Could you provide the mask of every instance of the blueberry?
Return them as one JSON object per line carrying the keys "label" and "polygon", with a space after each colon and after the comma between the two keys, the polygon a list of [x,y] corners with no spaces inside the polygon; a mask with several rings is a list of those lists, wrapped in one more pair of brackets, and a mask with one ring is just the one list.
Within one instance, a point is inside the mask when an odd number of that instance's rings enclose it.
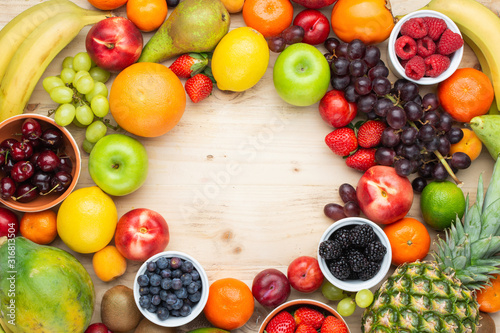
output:
{"label": "blueberry", "polygon": [[179,278],[176,278],[172,279],[172,284],[171,288],[174,290],[180,290],[178,289],[182,288],[182,282]]}
{"label": "blueberry", "polygon": [[166,290],[160,290],[159,295],[162,301],[166,301],[166,300],[168,293]]}
{"label": "blueberry", "polygon": [[172,305],[168,304],[167,303],[166,308],[170,311],[172,311],[173,310]]}
{"label": "blueberry", "polygon": [[160,257],[156,262],[156,266],[161,270],[163,270],[169,267],[169,261],[164,257]]}
{"label": "blueberry", "polygon": [[150,306],[151,302],[151,296],[147,295],[144,295],[139,298],[139,305],[143,308],[148,308]]}
{"label": "blueberry", "polygon": [[161,282],[162,279],[160,275],[154,274],[150,277],[149,282],[151,286],[159,286]]}
{"label": "blueberry", "polygon": [[191,282],[187,287],[186,289],[189,294],[192,294],[199,290],[198,286],[195,282]]}
{"label": "blueberry", "polygon": [[172,278],[179,278],[181,277],[183,273],[180,269],[175,269],[177,270],[172,271]]}
{"label": "blueberry", "polygon": [[140,287],[139,290],[139,294],[142,295],[146,295],[150,293],[149,288],[147,287]]}
{"label": "blueberry", "polygon": [[156,268],[154,272],[154,273],[159,275],[161,271],[159,268]]}
{"label": "blueberry", "polygon": [[147,308],[148,313],[149,312],[152,313],[156,313],[157,309],[157,306],[156,306],[152,304]]}
{"label": "blueberry", "polygon": [[192,275],[188,273],[184,273],[180,278],[184,286],[185,286],[189,285],[192,281]]}
{"label": "blueberry", "polygon": [[166,268],[167,269],[162,269],[160,272],[160,276],[163,278],[170,278],[172,273],[170,269]]}
{"label": "blueberry", "polygon": [[148,278],[152,276],[152,275],[156,273],[152,272],[146,270],[145,273],[145,274]]}
{"label": "blueberry", "polygon": [[167,309],[163,307],[159,307],[157,310],[156,314],[157,314],[159,320],[163,320],[161,321],[168,319],[168,318],[170,314],[168,310],[169,309]]}
{"label": "blueberry", "polygon": [[176,269],[180,268],[182,264],[182,259],[177,257],[174,257],[170,259],[170,267],[175,270]]}
{"label": "blueberry", "polygon": [[174,309],[170,311],[170,314],[174,317],[178,317],[180,316],[180,312],[181,311],[177,310]]}
{"label": "blueberry", "polygon": [[146,265],[148,271],[153,272],[156,270],[157,266],[155,262],[150,261],[150,262],[147,263],[147,267]]}
{"label": "blueberry", "polygon": [[174,292],[176,296],[180,299],[184,299],[187,298],[188,294],[186,288],[182,287],[181,289],[177,290]]}
{"label": "blueberry", "polygon": [[196,283],[196,286],[197,284],[199,291],[202,287],[202,281],[201,280],[197,280],[193,283]]}
{"label": "blueberry", "polygon": [[161,289],[160,287],[156,286],[152,287],[149,288],[150,294],[154,295],[158,295]]}
{"label": "blueberry", "polygon": [[178,298],[176,302],[173,305],[172,303],[172,308],[175,310],[179,310],[181,309],[183,305],[183,301],[182,300]]}
{"label": "blueberry", "polygon": [[200,278],[199,272],[195,269],[191,272],[191,273],[193,281],[199,280]]}
{"label": "blueberry", "polygon": [[184,304],[180,310],[180,312],[179,310],[181,316],[186,317],[190,314],[192,309],[191,308],[189,305]]}
{"label": "blueberry", "polygon": [[199,291],[196,292],[188,295],[188,299],[194,303],[198,302],[201,298],[201,292]]}
{"label": "blueberry", "polygon": [[161,288],[165,290],[169,290],[172,286],[172,280],[169,278],[165,278],[161,280]]}
{"label": "blueberry", "polygon": [[161,299],[159,295],[153,295],[151,300],[151,304],[155,305],[156,306],[160,304],[161,303]]}
{"label": "blueberry", "polygon": [[137,279],[137,283],[138,281],[139,286],[143,287],[147,287],[149,284],[149,277],[143,274],[144,275],[140,275]]}
{"label": "blueberry", "polygon": [[170,305],[174,304],[177,300],[177,296],[175,294],[171,293],[170,292],[167,296],[167,297],[165,301],[168,305]]}
{"label": "blueberry", "polygon": [[191,300],[188,299],[190,298],[186,298],[183,300],[184,304],[184,305],[188,305],[192,307],[194,304]]}
{"label": "blueberry", "polygon": [[192,262],[186,260],[182,262],[181,269],[181,270],[186,273],[190,273],[193,269],[193,266]]}

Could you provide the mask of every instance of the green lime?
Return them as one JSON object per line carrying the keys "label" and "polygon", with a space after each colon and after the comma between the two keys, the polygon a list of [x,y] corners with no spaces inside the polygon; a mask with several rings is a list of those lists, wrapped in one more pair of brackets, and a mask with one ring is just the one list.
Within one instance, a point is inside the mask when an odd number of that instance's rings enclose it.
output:
{"label": "green lime", "polygon": [[424,220],[427,224],[435,229],[440,230],[450,227],[451,223],[455,221],[456,217],[462,218],[465,210],[465,198],[463,192],[456,184],[448,181],[439,182],[435,181],[428,184],[421,193],[420,204],[421,210]]}

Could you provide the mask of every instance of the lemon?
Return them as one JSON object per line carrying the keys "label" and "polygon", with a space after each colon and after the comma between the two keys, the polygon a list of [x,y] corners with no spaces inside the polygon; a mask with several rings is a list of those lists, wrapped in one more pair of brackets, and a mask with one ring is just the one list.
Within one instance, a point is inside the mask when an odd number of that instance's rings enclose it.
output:
{"label": "lemon", "polygon": [[71,193],[63,202],[58,210],[57,219],[57,230],[60,237],[67,246],[72,250],[79,253],[91,253],[96,252],[104,248],[112,239],[116,228],[118,217],[116,207],[112,199],[99,188],[95,186],[78,189]]}
{"label": "lemon", "polygon": [[428,225],[438,230],[442,230],[446,228],[450,227],[451,223],[456,220],[456,217],[462,218],[465,210],[465,198],[462,190],[454,183],[447,181],[439,182],[435,181],[428,184],[421,193],[420,204],[421,209],[424,220]]}
{"label": "lemon", "polygon": [[240,92],[248,89],[252,87],[262,78],[266,71],[269,63],[269,48],[265,39],[261,33],[254,29],[249,27],[241,27],[233,30],[224,36],[215,48],[212,58],[211,67],[213,75],[219,89]]}

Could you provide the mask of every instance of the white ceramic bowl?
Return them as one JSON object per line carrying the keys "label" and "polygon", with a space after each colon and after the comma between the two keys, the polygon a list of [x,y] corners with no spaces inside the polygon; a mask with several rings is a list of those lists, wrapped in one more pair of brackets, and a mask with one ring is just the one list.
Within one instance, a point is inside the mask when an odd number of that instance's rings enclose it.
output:
{"label": "white ceramic bowl", "polygon": [[369,289],[375,286],[384,279],[391,265],[392,253],[389,240],[381,228],[375,223],[367,219],[359,217],[349,217],[340,220],[334,223],[325,231],[320,240],[320,243],[330,238],[336,230],[348,226],[367,224],[371,226],[382,244],[387,248],[387,252],[384,257],[381,263],[381,266],[377,274],[372,278],[366,281],[360,280],[348,280],[342,281],[333,276],[327,266],[325,259],[319,255],[319,244],[318,247],[318,259],[320,268],[327,280],[335,286],[345,291],[354,292],[364,289]]}
{"label": "white ceramic bowl", "polygon": [[[151,257],[141,265],[135,276],[133,288],[134,298],[138,308],[145,317],[152,322],[160,326],[167,327],[178,327],[187,324],[196,318],[203,310],[207,301],[209,292],[209,283],[207,275],[201,264],[188,254],[177,251],[166,251],[157,254]],[[139,304],[139,285],[136,279],[146,271],[147,262],[154,261],[161,257],[168,257],[166,258],[178,257],[192,262],[195,269],[199,272],[200,278],[202,282],[201,297],[200,301],[195,305],[193,306],[191,314],[185,317],[176,317],[170,316],[165,320],[159,320],[156,313],[152,313],[142,308]]]}
{"label": "white ceramic bowl", "polygon": [[405,16],[396,24],[391,33],[388,42],[388,63],[389,67],[394,74],[395,75],[400,78],[404,78],[420,85],[433,85],[443,81],[454,73],[460,64],[463,56],[464,48],[463,46],[452,54],[450,58],[451,61],[448,69],[436,78],[426,77],[416,80],[410,78],[406,76],[404,68],[400,63],[396,54],[394,46],[399,34],[402,24],[411,18],[420,17],[436,17],[444,20],[450,30],[461,35],[460,31],[456,24],[449,18],[445,15],[439,12],[430,10],[420,10],[411,13]]}

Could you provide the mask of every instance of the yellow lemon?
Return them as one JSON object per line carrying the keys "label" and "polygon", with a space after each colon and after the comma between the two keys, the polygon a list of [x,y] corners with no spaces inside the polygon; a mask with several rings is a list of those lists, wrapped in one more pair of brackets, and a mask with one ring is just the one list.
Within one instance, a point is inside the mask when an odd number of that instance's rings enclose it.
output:
{"label": "yellow lemon", "polygon": [[57,219],[57,230],[60,237],[63,241],[71,250],[81,253],[91,253],[96,252],[104,248],[112,239],[116,228],[118,217],[117,210],[113,200],[98,187],[94,186],[79,189],[71,193],[63,202],[58,210]]}
{"label": "yellow lemon", "polygon": [[252,87],[262,78],[266,71],[269,63],[269,50],[267,42],[261,33],[254,29],[249,27],[240,27],[231,31],[223,37],[216,47],[213,54],[211,66],[213,75],[220,90],[227,90],[239,92],[246,90]]}

